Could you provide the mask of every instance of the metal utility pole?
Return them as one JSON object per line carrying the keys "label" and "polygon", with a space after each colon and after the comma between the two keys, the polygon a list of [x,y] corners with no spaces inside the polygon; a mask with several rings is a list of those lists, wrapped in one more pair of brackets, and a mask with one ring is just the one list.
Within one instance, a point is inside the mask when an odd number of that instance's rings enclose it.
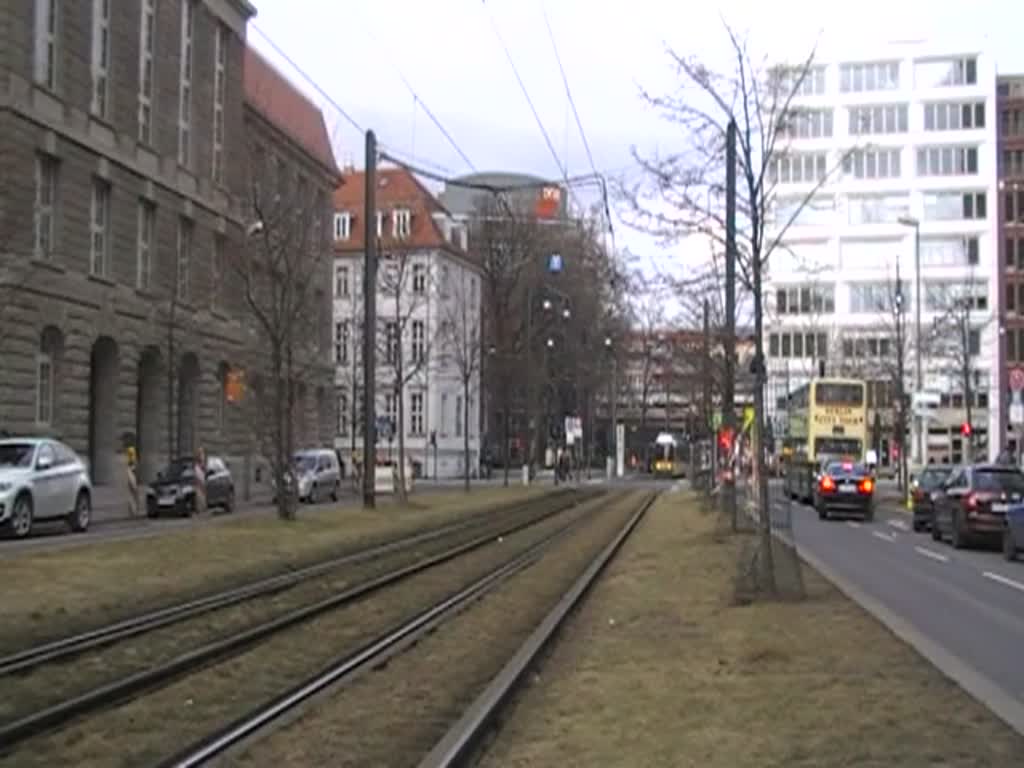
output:
{"label": "metal utility pole", "polygon": [[898,422],[896,430],[897,443],[899,447],[899,488],[905,493],[907,489],[906,425],[906,405],[904,359],[905,343],[905,336],[903,306],[904,296],[899,264],[897,259],[896,270],[896,290],[894,304],[894,318],[896,326],[896,371]]}
{"label": "metal utility pole", "polygon": [[363,507],[369,509],[375,508],[376,427],[375,398],[377,263],[376,197],[376,173],[377,153],[376,138],[373,131],[367,131],[365,150],[364,231],[364,256],[363,281],[364,305],[363,340],[363,386],[364,408],[363,453]]}
{"label": "metal utility pole", "polygon": [[526,416],[526,426],[527,438],[524,452],[523,481],[525,485],[531,481],[530,470],[533,454],[538,438],[536,424],[531,424],[531,418],[533,414],[534,391],[533,338],[532,320],[533,308],[533,286],[531,281],[527,287],[525,327],[526,367],[525,373],[527,381]]}
{"label": "metal utility pole", "polygon": [[[916,365],[916,393],[923,393],[922,351],[922,322],[921,318],[923,299],[921,284],[920,231],[919,221],[914,228],[915,252],[915,327]],[[924,468],[927,464],[925,435],[927,430],[927,422],[923,416],[918,417],[919,424],[917,437],[918,443],[917,447],[919,460]]]}
{"label": "metal utility pole", "polygon": [[[726,244],[724,370],[722,399],[723,425],[730,436],[735,440],[736,428],[735,405],[735,349],[736,248],[736,155],[737,129],[735,121],[731,120],[727,128],[726,165]],[[735,492],[735,472],[737,467],[733,466],[732,471],[724,473],[723,496],[724,511],[731,521],[732,529],[737,530],[738,525]]]}
{"label": "metal utility pole", "polygon": [[707,487],[708,491],[712,488],[714,480],[716,463],[715,458],[717,454],[717,440],[713,428],[712,405],[712,394],[710,362],[710,309],[709,300],[705,299],[703,305],[702,365],[703,394],[702,392],[703,406],[704,426],[710,436],[710,452],[711,464]]}

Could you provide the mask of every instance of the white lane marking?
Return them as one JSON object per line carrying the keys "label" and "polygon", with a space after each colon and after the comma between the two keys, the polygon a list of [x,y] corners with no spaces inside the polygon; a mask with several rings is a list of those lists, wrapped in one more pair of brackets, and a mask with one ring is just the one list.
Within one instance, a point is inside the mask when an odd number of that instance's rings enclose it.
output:
{"label": "white lane marking", "polygon": [[997,582],[1018,590],[1024,592],[1024,584],[1017,581],[993,572],[987,571],[983,572],[983,576]]}
{"label": "white lane marking", "polygon": [[895,543],[896,537],[890,534],[885,533],[880,531],[873,531],[872,534],[876,537],[886,541],[890,543]]}
{"label": "white lane marking", "polygon": [[899,520],[891,519],[886,522],[891,526],[900,530],[905,531],[910,530],[908,525],[905,521]]}
{"label": "white lane marking", "polygon": [[853,528],[859,528],[861,527],[861,523],[854,521],[847,521],[847,525]]}
{"label": "white lane marking", "polygon": [[948,556],[920,546],[915,546],[915,551],[924,556],[941,562],[948,562],[949,560]]}

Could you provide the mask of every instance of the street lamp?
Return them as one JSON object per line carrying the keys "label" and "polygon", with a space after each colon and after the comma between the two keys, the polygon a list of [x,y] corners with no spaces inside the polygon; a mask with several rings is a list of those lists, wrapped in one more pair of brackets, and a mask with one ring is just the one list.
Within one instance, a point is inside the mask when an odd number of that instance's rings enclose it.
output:
{"label": "street lamp", "polygon": [[[923,297],[921,287],[920,228],[920,221],[913,217],[906,215],[898,218],[899,225],[914,228],[915,276],[915,326],[916,368],[916,383],[915,390],[918,397],[923,390],[922,355],[922,339],[921,316]],[[915,415],[915,424],[917,425],[916,448],[917,459],[922,465],[926,463],[924,434],[925,430],[924,416]]]}

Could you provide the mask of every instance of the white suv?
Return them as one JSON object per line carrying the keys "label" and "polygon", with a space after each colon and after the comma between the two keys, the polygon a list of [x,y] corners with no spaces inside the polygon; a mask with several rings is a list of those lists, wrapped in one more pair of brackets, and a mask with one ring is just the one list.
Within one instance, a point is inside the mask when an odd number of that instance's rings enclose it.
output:
{"label": "white suv", "polygon": [[75,532],[86,531],[91,520],[92,489],[85,464],[73,450],[61,442],[43,438],[12,438],[0,440],[0,528],[18,538],[28,537],[35,520],[57,519],[64,518]]}

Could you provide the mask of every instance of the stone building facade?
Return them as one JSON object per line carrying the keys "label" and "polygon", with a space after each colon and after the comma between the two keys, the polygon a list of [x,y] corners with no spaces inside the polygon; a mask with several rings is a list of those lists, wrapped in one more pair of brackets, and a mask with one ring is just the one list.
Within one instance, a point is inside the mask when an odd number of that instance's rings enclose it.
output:
{"label": "stone building facade", "polygon": [[[104,0],[0,0],[0,427],[13,434],[49,434],[64,440],[88,460],[97,487],[123,488],[121,454],[127,442],[137,446],[143,483],[172,455],[186,455],[201,446],[230,460],[241,497],[259,473],[248,417],[228,389],[229,372],[251,367],[251,316],[227,268],[242,252],[251,220],[249,163],[253,137],[307,172],[323,207],[323,244],[327,243],[330,195],[339,180],[319,110],[246,46],[246,23],[256,10],[244,0],[143,0],[117,4]],[[329,443],[335,419],[328,414],[322,441],[311,396],[304,440]],[[307,370],[314,395],[320,369]],[[327,369],[324,387],[333,386],[331,369]],[[330,265],[325,261],[325,285],[329,283]]]}

